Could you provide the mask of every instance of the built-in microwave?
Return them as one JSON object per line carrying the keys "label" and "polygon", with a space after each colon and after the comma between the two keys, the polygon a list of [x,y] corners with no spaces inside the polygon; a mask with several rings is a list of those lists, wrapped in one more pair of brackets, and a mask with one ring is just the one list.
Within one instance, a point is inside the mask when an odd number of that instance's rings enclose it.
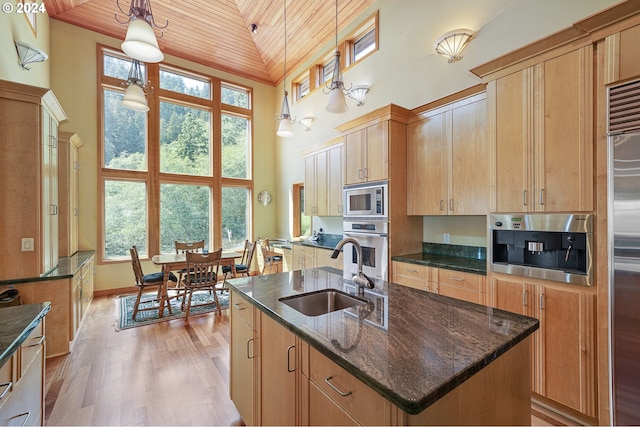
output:
{"label": "built-in microwave", "polygon": [[357,218],[363,218],[388,219],[388,181],[380,181],[374,183],[356,184],[344,186],[344,204],[345,208],[343,214],[344,217]]}

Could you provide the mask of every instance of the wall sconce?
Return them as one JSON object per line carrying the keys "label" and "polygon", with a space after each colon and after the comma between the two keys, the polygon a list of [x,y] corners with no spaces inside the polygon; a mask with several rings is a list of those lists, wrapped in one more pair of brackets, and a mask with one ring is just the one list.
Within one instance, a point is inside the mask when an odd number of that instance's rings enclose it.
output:
{"label": "wall sconce", "polygon": [[370,86],[364,85],[358,85],[349,90],[348,96],[356,101],[356,106],[362,106],[367,95],[370,89]]}
{"label": "wall sconce", "polygon": [[451,63],[461,59],[460,53],[465,47],[473,35],[473,31],[466,29],[458,29],[446,33],[441,36],[440,37],[435,44],[435,51],[439,54],[448,57],[448,62]]}
{"label": "wall sconce", "polygon": [[27,44],[20,42],[15,41],[14,43],[16,48],[19,59],[19,63],[23,70],[31,70],[26,65],[30,63],[40,62],[44,61],[48,59],[48,55],[43,51]]}
{"label": "wall sconce", "polygon": [[124,107],[138,111],[148,111],[149,109],[146,98],[146,94],[151,92],[154,89],[150,87],[150,82],[144,83],[144,78],[139,61],[133,58],[127,81],[122,83],[122,87],[126,88],[125,94],[121,101],[121,103]]}
{"label": "wall sconce", "polygon": [[122,50],[129,56],[140,61],[152,63],[161,62],[164,58],[164,54],[160,51],[154,28],[159,29],[160,33],[159,37],[162,37],[163,31],[168,25],[168,19],[164,26],[157,25],[154,19],[151,9],[151,5],[149,0],[131,0],[130,8],[128,13],[123,10],[119,4],[119,0],[115,0],[121,13],[125,14],[129,18],[122,22],[118,18],[118,13],[115,11],[115,20],[121,24],[129,24],[124,42],[121,45]]}
{"label": "wall sconce", "polygon": [[310,131],[311,125],[314,119],[312,116],[304,116],[306,117],[302,117],[298,122],[305,127],[305,131]]}

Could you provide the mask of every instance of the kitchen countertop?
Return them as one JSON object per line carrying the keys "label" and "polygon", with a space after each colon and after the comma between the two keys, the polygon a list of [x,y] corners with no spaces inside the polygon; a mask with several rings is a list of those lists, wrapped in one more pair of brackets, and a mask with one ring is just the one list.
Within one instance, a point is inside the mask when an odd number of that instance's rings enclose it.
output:
{"label": "kitchen countertop", "polygon": [[392,261],[396,261],[441,268],[458,271],[478,274],[486,276],[487,268],[487,261],[483,259],[470,258],[448,255],[424,253],[419,253],[395,256],[391,257]]}
{"label": "kitchen countertop", "polygon": [[0,308],[0,368],[4,365],[26,339],[34,328],[38,325],[45,315],[50,311],[51,305],[48,301],[44,303],[23,305]]}
{"label": "kitchen countertop", "polygon": [[[278,298],[328,288],[353,290],[352,282],[343,280],[341,271],[329,268],[318,268],[271,275],[232,279],[227,284],[234,290],[245,295],[259,309],[403,410],[411,414],[420,413],[539,328],[537,319],[377,280],[375,289],[366,291],[365,297],[374,304],[373,310],[351,308],[313,317],[307,316],[279,301]],[[358,322],[358,316],[365,318]]]}
{"label": "kitchen countertop", "polygon": [[292,243],[295,244],[305,246],[320,247],[320,248],[333,250],[337,244],[343,237],[341,234],[320,234],[317,240],[305,239]]}
{"label": "kitchen countertop", "polygon": [[86,251],[77,251],[73,256],[59,258],[59,263],[57,267],[47,274],[42,276],[21,278],[17,279],[1,280],[0,285],[6,285],[44,281],[72,278],[75,273],[90,257],[94,255],[95,251],[91,250]]}

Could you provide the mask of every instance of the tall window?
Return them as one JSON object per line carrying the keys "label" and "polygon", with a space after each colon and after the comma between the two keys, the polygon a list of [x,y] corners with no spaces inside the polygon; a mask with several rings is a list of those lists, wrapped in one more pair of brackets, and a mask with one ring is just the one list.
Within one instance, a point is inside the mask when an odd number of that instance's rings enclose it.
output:
{"label": "tall window", "polygon": [[127,78],[130,60],[118,52],[100,46],[102,138],[100,181],[101,261],[128,259],[130,246],[137,245],[140,255],[147,256],[174,251],[174,241],[204,241],[208,249],[240,247],[251,234],[251,194],[253,189],[251,158],[252,113],[250,89],[163,64],[146,64],[144,72],[155,89],[147,97],[150,108],[148,113],[133,111],[119,105],[125,91],[120,84]]}

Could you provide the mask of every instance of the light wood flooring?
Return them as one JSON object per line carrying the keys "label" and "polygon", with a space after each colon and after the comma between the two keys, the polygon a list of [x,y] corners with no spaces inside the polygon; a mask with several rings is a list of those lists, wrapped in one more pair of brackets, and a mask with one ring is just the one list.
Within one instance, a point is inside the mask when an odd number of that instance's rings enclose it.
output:
{"label": "light wood flooring", "polygon": [[[114,297],[95,297],[83,324],[70,355],[47,359],[45,394],[45,425],[244,425],[229,396],[229,310],[223,310],[222,315],[210,314],[191,317],[188,323],[181,319],[120,331],[115,330],[116,314]],[[565,425],[548,415],[532,407],[532,426]]]}

